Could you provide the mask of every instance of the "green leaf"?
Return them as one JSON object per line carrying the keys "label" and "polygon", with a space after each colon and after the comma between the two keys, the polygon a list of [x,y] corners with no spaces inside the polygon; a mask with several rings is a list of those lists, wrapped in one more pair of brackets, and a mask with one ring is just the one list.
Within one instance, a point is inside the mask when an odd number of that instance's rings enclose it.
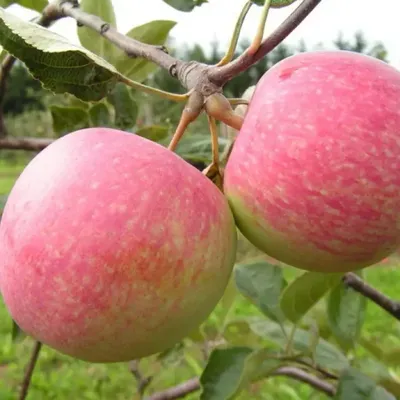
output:
{"label": "green leaf", "polygon": [[124,83],[118,83],[114,88],[114,90],[109,94],[107,98],[109,103],[113,104],[115,111],[115,120],[114,122],[115,126],[121,129],[126,129],[131,128],[135,125],[138,114],[138,107],[136,103],[132,98],[128,89]]}
{"label": "green leaf", "polygon": [[81,108],[51,106],[50,109],[53,121],[53,128],[55,132],[60,136],[67,134],[79,129],[87,128],[89,125],[89,113]]}
{"label": "green leaf", "polygon": [[205,3],[208,3],[208,0],[162,0],[166,3],[172,7],[180,11],[187,12],[189,12],[193,10],[196,6],[200,6]]}
{"label": "green leaf", "polygon": [[1,45],[0,47],[0,64],[3,63],[3,62],[5,58],[8,54],[8,53]]}
{"label": "green leaf", "polygon": [[[167,20],[156,20],[136,27],[129,31],[126,35],[131,38],[147,44],[156,45],[164,45],[170,31],[176,24],[176,22]],[[156,64],[148,61],[143,58],[137,58],[133,59],[129,57],[120,49],[117,56],[116,54],[116,60],[114,64],[120,73],[138,82],[142,82],[158,68]]]}
{"label": "green leaf", "polygon": [[8,198],[8,195],[0,195],[0,210],[4,210],[2,209],[4,208]]}
{"label": "green leaf", "polygon": [[249,324],[245,321],[234,319],[230,319],[232,320],[226,322],[222,334],[225,340],[231,345],[257,347],[262,343],[262,338],[251,331]]}
{"label": "green leaf", "polygon": [[382,388],[394,395],[396,399],[400,399],[400,383],[398,379],[396,380],[392,377],[388,378],[385,378],[379,379],[379,383],[380,387],[377,388],[381,390],[382,392]]}
{"label": "green leaf", "polygon": [[48,0],[18,0],[14,2],[17,3],[22,6],[26,8],[28,8],[41,12],[48,4]]}
{"label": "green leaf", "polygon": [[0,0],[0,7],[5,8],[9,6],[15,2],[14,0]]}
{"label": "green leaf", "polygon": [[361,295],[357,292],[339,282],[330,292],[327,303],[327,312],[329,325],[333,334],[342,348],[346,351],[351,350],[355,345],[360,335],[361,329],[364,322],[368,302],[367,298]]}
{"label": "green leaf", "polygon": [[26,335],[14,320],[12,320],[12,341],[15,342],[19,342],[23,340],[26,336]]}
{"label": "green leaf", "polygon": [[227,285],[223,295],[219,303],[221,311],[218,315],[219,320],[221,321],[219,325],[220,325],[220,332],[223,333],[225,327],[234,308],[235,301],[237,297],[237,289],[235,285],[232,276]]}
{"label": "green leaf", "polygon": [[138,135],[147,139],[158,142],[164,139],[168,136],[168,128],[164,126],[154,125],[150,125],[152,126],[146,126],[141,128],[135,132]]}
{"label": "green leaf", "polygon": [[0,8],[0,44],[12,55],[24,62],[34,77],[42,82],[44,87],[56,93],[63,93],[68,92],[85,101],[99,101],[110,92],[117,82],[119,75],[113,66],[96,55],[81,47],[70,44],[68,40],[54,32],[33,23],[25,21]]}
{"label": "green leaf", "polygon": [[[178,146],[176,150],[176,153],[186,160],[199,161],[205,162],[207,164],[211,163],[211,157],[212,153],[211,142],[210,137],[202,134],[191,134],[183,137]],[[219,146],[219,150],[220,154],[222,154],[226,146],[230,144],[231,140],[227,138],[220,137],[218,140]]]}
{"label": "green leaf", "polygon": [[[317,364],[328,369],[339,370],[348,367],[349,363],[345,355],[335,346],[322,338],[320,338],[316,346],[315,343],[315,339],[311,333],[299,328],[297,328],[294,334],[292,344],[292,349],[310,356],[317,362]],[[282,347],[286,347],[288,339],[283,333],[281,328],[278,324],[268,321],[257,319],[249,319],[247,321],[252,331],[265,339]]]}
{"label": "green leaf", "polygon": [[280,361],[275,359],[271,359],[268,351],[263,349],[254,351],[247,347],[234,347],[225,349],[214,349],[200,379],[202,390],[200,400],[208,400],[233,399],[253,381],[261,378],[267,375],[275,369],[279,367]]}
{"label": "green leaf", "polygon": [[[285,7],[292,4],[298,0],[272,0],[270,8],[280,8]],[[265,1],[266,0],[252,0],[253,3],[258,5],[260,6],[264,5]]]}
{"label": "green leaf", "polygon": [[84,110],[88,110],[90,107],[90,103],[82,101],[76,97],[72,95],[66,94],[67,98],[68,106],[71,107],[76,108],[80,108]]}
{"label": "green leaf", "polygon": [[227,399],[227,400],[233,396],[238,388],[238,382],[242,374],[245,365],[246,359],[252,352],[252,349],[245,347],[233,347],[235,348],[221,349],[215,349],[210,356],[207,364],[201,376],[200,381],[202,387],[201,400],[214,400]]}
{"label": "green leaf", "polygon": [[278,266],[269,264],[266,260],[249,264],[236,264],[234,271],[234,275],[236,284],[239,290],[244,296],[248,298],[267,316],[276,322],[280,322],[284,320],[284,316],[279,305],[279,300],[281,292],[286,283],[283,277],[282,269]]}
{"label": "green leaf", "polygon": [[[78,36],[82,46],[101,57],[112,63],[113,63],[114,59],[117,54],[117,47],[108,40],[103,37],[97,32],[92,29],[82,26],[84,27],[78,27]],[[80,8],[84,11],[90,14],[95,15],[115,28],[116,26],[116,19],[112,2],[111,0],[81,0],[80,4]]]}
{"label": "green leaf", "polygon": [[89,114],[91,125],[91,126],[98,127],[107,127],[111,126],[111,120],[110,111],[105,103],[98,103],[94,105],[89,109]]}
{"label": "green leaf", "polygon": [[311,272],[305,272],[289,284],[283,292],[280,301],[280,307],[288,319],[294,323],[297,323],[331,288],[339,282],[343,275],[344,274],[334,274]]}
{"label": "green leaf", "polygon": [[348,368],[341,374],[336,394],[334,398],[336,400],[395,400],[395,397],[388,392],[383,388],[379,386],[367,376],[363,374],[359,371],[353,368]]}
{"label": "green leaf", "polygon": [[369,339],[363,337],[359,338],[359,344],[365,348],[372,356],[389,366],[397,367],[400,363],[400,348],[393,348],[388,351],[383,349],[379,342],[375,338]]}

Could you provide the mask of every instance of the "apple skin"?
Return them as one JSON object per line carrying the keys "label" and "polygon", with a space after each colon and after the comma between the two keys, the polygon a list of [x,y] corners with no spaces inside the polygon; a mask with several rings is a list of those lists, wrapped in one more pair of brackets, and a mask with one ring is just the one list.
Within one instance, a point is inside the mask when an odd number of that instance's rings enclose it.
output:
{"label": "apple skin", "polygon": [[237,225],[246,238],[265,253],[282,262],[304,270],[323,272],[348,272],[375,264],[396,250],[400,244],[400,72],[383,62],[368,56],[345,51],[318,51],[295,55],[282,61],[266,72],[258,83],[225,170],[224,190],[233,211]]}
{"label": "apple skin", "polygon": [[233,217],[226,198],[204,175],[175,154],[162,146],[133,134],[106,128],[92,128],[74,132],[59,139],[36,156],[23,171],[12,190],[5,207],[0,227],[0,286],[4,301],[12,317],[27,334],[64,354],[90,362],[120,362],[148,356],[166,349],[182,339],[206,319],[222,296],[231,274],[236,255],[237,233]]}

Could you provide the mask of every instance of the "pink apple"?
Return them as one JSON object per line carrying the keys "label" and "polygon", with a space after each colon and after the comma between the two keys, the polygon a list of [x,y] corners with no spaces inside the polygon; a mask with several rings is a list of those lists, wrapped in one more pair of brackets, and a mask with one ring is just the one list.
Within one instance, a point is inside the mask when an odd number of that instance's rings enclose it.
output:
{"label": "pink apple", "polygon": [[283,262],[304,270],[345,272],[369,266],[382,260],[400,246],[400,72],[383,62],[365,55],[343,51],[323,51],[299,54],[284,60],[265,73],[257,86],[225,172],[225,192],[233,210],[238,227],[252,243],[269,255]]}
{"label": "pink apple", "polygon": [[95,128],[77,131],[58,140],[33,159],[18,179],[7,201],[0,227],[0,285],[4,301],[11,315],[26,333],[62,353],[90,362],[117,362],[148,356],[172,346],[205,320],[222,296],[234,265],[236,246],[236,231],[232,214],[224,196],[202,173],[162,146],[135,135],[111,129]]}

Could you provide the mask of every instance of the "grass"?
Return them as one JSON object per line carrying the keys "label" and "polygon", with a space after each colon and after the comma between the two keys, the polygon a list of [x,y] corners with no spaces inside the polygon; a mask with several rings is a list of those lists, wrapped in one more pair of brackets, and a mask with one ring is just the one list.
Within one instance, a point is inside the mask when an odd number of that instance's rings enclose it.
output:
{"label": "grass", "polygon": [[[34,374],[28,399],[59,400],[75,399],[86,400],[123,400],[135,398],[136,382],[127,364],[91,364],[71,359],[45,346],[44,345]],[[26,337],[22,342],[13,343],[11,337],[12,322],[0,298],[0,400],[15,400],[34,341]],[[199,373],[205,364],[198,346],[192,346],[184,352],[173,352],[162,360],[151,357],[143,362],[143,370],[154,375],[151,390],[159,390],[179,383]],[[290,400],[327,399],[322,395],[314,392],[306,386],[283,378],[274,378],[253,386],[251,390],[239,397],[243,399],[261,398],[267,400]],[[400,324],[373,304],[369,302],[362,336],[374,340],[378,340],[378,344],[384,347],[390,345],[398,347],[400,343],[397,338],[400,332]],[[397,259],[390,259],[388,263],[368,269],[366,278],[370,284],[378,288],[392,298],[398,297],[397,283],[400,279],[400,270]],[[0,160],[0,195],[7,194],[23,168],[24,163],[20,162],[12,165]],[[260,316],[259,310],[238,294],[233,315],[242,316]],[[220,304],[207,321],[206,327],[211,331],[220,324],[222,309]],[[247,243],[241,240],[240,245],[241,258],[252,256],[258,253]],[[299,272],[291,268],[285,268],[286,276],[292,278]],[[361,357],[367,357],[361,348],[356,353]],[[193,400],[199,398],[197,393],[186,398]]]}

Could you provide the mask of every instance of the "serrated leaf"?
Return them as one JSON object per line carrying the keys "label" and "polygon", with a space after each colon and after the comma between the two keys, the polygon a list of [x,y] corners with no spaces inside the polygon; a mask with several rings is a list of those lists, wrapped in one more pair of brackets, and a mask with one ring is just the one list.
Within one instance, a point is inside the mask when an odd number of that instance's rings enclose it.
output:
{"label": "serrated leaf", "polygon": [[94,105],[89,109],[89,114],[91,126],[98,127],[107,127],[111,126],[111,118],[110,111],[105,103],[98,103]]}
{"label": "serrated leaf", "polygon": [[89,116],[88,112],[81,108],[65,107],[55,106],[51,106],[50,109],[53,121],[53,130],[60,136],[65,134],[70,133],[76,130],[86,128],[90,125],[89,122]]}
{"label": "serrated leaf", "polygon": [[[320,337],[316,346],[315,341],[311,333],[299,328],[298,327],[294,333],[292,345],[293,350],[303,353],[312,357],[317,363],[319,365],[325,368],[335,370],[341,370],[349,365],[348,359],[346,357],[336,346],[321,338]],[[247,321],[251,330],[256,334],[271,342],[276,344],[282,347],[286,347],[288,339],[283,333],[281,328],[278,324],[268,321],[256,319],[248,319]]]}
{"label": "serrated leaf", "polygon": [[32,9],[41,12],[48,4],[48,0],[18,0],[13,2],[17,3],[26,8]]}
{"label": "serrated leaf", "polygon": [[172,7],[180,11],[187,12],[188,12],[192,11],[195,7],[200,6],[205,3],[208,3],[208,0],[162,0],[166,3]]}
{"label": "serrated leaf", "polygon": [[32,75],[37,79],[41,81],[44,87],[56,93],[70,93],[84,101],[99,101],[110,92],[118,80],[119,74],[113,66],[93,53],[82,47],[73,45],[66,39],[56,33],[31,22],[25,21],[0,8],[0,44],[11,54],[25,63]]}
{"label": "serrated leaf", "polygon": [[279,360],[269,358],[269,352],[263,349],[254,351],[250,348],[246,347],[234,347],[225,349],[214,349],[200,379],[202,390],[200,400],[218,400],[222,399],[227,400],[234,398],[253,381],[259,379],[280,366]]}
{"label": "serrated leaf", "polygon": [[249,264],[237,264],[234,269],[234,275],[236,284],[239,290],[244,296],[248,298],[268,317],[277,322],[283,322],[284,316],[280,308],[279,303],[280,294],[286,283],[283,277],[282,269],[265,261],[260,261]]}
{"label": "serrated leaf", "polygon": [[328,297],[327,306],[328,323],[333,334],[342,348],[347,351],[352,349],[359,338],[362,326],[364,322],[368,302],[366,297],[339,282],[331,291]]}
{"label": "serrated leaf", "polygon": [[305,272],[288,285],[283,292],[280,301],[280,306],[283,312],[290,321],[297,323],[322,297],[334,286],[341,280],[343,274],[334,274],[311,272]]}
{"label": "serrated leaf", "polygon": [[164,139],[168,136],[168,128],[164,126],[154,125],[150,125],[152,126],[146,126],[141,128],[135,132],[138,135],[147,139],[158,142]]}
{"label": "serrated leaf", "polygon": [[[164,45],[170,31],[176,24],[176,22],[167,20],[155,20],[136,27],[129,31],[126,36],[144,43],[155,45]],[[120,50],[115,57],[115,63],[117,70],[122,74],[138,82],[142,82],[152,73],[158,68],[156,64],[152,62],[150,62],[143,58],[137,58],[133,59]]]}
{"label": "serrated leaf", "polygon": [[26,335],[19,326],[13,319],[12,322],[12,341],[15,342],[19,342],[23,340],[26,336]]}
{"label": "serrated leaf", "polygon": [[107,96],[109,103],[113,105],[115,110],[115,120],[114,122],[115,126],[121,129],[126,129],[131,128],[135,125],[138,114],[138,107],[136,103],[132,98],[128,89],[125,84],[119,83],[114,87],[112,92]]}
{"label": "serrated leaf", "polygon": [[[84,27],[78,27],[78,35],[81,45],[92,52],[112,63],[115,61],[115,56],[118,54],[117,47],[108,40],[103,37],[97,32],[92,29],[82,26]],[[80,8],[84,11],[90,14],[95,15],[115,28],[116,26],[116,19],[112,2],[111,0],[81,0],[80,4]]]}
{"label": "serrated leaf", "polygon": [[[280,8],[288,6],[292,4],[298,0],[272,0],[270,7],[273,8]],[[266,0],[252,0],[253,3],[256,4],[260,6],[264,5],[265,1]]]}
{"label": "serrated leaf", "polygon": [[372,379],[353,368],[348,368],[341,374],[336,394],[333,399],[337,400],[395,400],[395,397],[384,389],[376,384]]}

